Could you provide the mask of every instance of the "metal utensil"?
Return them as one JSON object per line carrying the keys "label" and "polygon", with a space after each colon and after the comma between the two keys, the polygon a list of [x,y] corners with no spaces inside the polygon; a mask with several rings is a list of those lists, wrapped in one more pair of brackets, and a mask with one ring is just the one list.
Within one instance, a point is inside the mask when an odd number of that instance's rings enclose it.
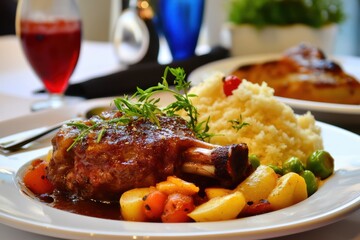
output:
{"label": "metal utensil", "polygon": [[[24,138],[19,139],[12,141],[0,143],[0,149],[3,151],[8,151],[10,152],[18,150],[25,145],[38,139],[58,129],[63,125],[70,121],[71,120],[68,120],[48,127],[42,131],[35,134],[33,134]],[[92,116],[101,114],[103,111],[110,110],[110,108],[108,107],[96,107],[89,110],[84,114],[87,119],[92,117]],[[84,118],[80,118],[78,119],[82,119]]]}

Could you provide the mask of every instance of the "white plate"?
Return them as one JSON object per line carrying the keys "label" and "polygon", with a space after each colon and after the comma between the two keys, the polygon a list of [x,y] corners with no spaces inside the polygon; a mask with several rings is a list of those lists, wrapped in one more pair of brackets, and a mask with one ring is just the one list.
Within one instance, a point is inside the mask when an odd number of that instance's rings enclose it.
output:
{"label": "white plate", "polygon": [[[32,145],[26,150],[14,154],[0,155],[0,222],[18,229],[55,237],[75,239],[151,239],[188,239],[231,238],[254,239],[281,236],[305,231],[323,226],[339,220],[360,207],[360,157],[358,151],[360,144],[360,136],[324,123],[316,122],[322,129],[325,147],[335,158],[336,172],[314,195],[300,203],[285,209],[257,216],[228,221],[201,223],[164,224],[160,223],[143,223],[107,220],[79,215],[52,208],[29,197],[20,191],[17,176],[19,168],[31,160],[47,153],[49,149],[49,137],[40,140]],[[52,124],[55,118],[62,120],[82,114],[94,106],[109,104],[110,99],[103,99],[84,102],[70,108],[64,108],[53,111],[42,112],[0,123],[0,137],[4,137],[3,131],[14,133],[20,129],[25,130],[41,127],[47,123]]]}
{"label": "white plate", "polygon": [[[349,125],[359,125],[360,121],[360,105],[338,104],[326,103],[293,99],[280,97],[276,97],[280,100],[291,106],[297,113],[301,114],[307,111],[311,111],[317,119],[323,121],[334,124]],[[264,55],[256,55],[230,58],[217,61],[204,65],[196,69],[189,75],[188,80],[192,82],[195,85],[203,81],[215,72],[222,72],[225,74],[229,74],[238,67],[242,65],[265,62],[271,60],[279,59],[280,55],[278,54],[268,54]],[[340,64],[345,71],[360,80],[360,58],[348,56],[336,56],[332,59]]]}

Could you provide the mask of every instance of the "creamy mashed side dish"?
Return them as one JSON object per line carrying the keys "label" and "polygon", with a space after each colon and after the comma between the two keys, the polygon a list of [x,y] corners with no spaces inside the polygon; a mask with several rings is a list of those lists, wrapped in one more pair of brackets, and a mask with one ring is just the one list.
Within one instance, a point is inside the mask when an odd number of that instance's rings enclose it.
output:
{"label": "creamy mashed side dish", "polygon": [[[242,82],[232,95],[226,97],[223,91],[223,84],[222,80],[224,76],[222,73],[217,73],[202,83],[192,88],[190,92],[195,94],[199,97],[192,98],[192,102],[198,110],[199,114],[199,121],[206,121],[210,115],[209,125],[210,129],[209,132],[217,134],[209,141],[214,144],[224,145],[243,142],[247,144],[249,148],[249,154],[256,154],[259,158],[262,164],[272,164],[280,166],[289,158],[295,156],[301,159],[304,163],[309,155],[314,151],[319,149],[323,149],[323,145],[319,127],[315,125],[315,119],[309,112],[303,115],[295,115],[291,108],[274,97],[274,91],[264,83],[262,85],[254,84],[244,80]],[[230,120],[242,120],[250,125],[243,126],[240,130],[233,129]]]}

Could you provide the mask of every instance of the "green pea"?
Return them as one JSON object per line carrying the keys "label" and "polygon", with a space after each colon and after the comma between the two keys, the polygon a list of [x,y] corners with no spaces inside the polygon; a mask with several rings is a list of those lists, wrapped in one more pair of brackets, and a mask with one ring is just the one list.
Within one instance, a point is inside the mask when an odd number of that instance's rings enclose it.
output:
{"label": "green pea", "polygon": [[307,160],[307,164],[306,169],[307,169],[313,172],[315,176],[316,176],[323,180],[330,176],[334,171],[334,160],[330,154],[327,151],[323,150],[318,150],[313,153],[310,156]]}
{"label": "green pea", "polygon": [[305,170],[300,174],[304,179],[305,181],[307,186],[307,190],[308,196],[310,196],[318,190],[318,181],[314,174],[310,171],[309,170]]}
{"label": "green pea", "polygon": [[253,169],[256,169],[259,165],[260,167],[260,159],[256,156],[258,155],[253,154],[250,154],[249,157],[250,164],[252,165]]}
{"label": "green pea", "polygon": [[299,158],[295,157],[292,157],[283,163],[283,170],[284,174],[291,172],[300,173],[303,171],[304,171],[305,168],[303,164]]}
{"label": "green pea", "polygon": [[270,167],[274,170],[276,174],[283,175],[283,169],[277,166],[273,165],[267,165]]}

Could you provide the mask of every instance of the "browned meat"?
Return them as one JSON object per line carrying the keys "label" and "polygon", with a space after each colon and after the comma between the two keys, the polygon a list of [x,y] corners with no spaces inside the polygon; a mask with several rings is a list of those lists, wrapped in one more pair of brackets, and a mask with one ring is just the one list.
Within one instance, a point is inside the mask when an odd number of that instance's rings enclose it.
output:
{"label": "browned meat", "polygon": [[360,83],[358,80],[344,72],[342,68],[336,63],[328,59],[320,49],[303,44],[286,51],[281,59],[267,62],[241,66],[232,73],[242,79],[246,79],[251,82],[258,83],[267,82],[267,84],[275,90],[275,95],[277,96],[323,102],[349,104],[360,104]]}
{"label": "browned meat", "polygon": [[[126,125],[120,125],[112,124],[107,127],[100,141],[97,143],[97,137],[103,126],[99,126],[92,131],[80,142],[68,151],[67,150],[81,130],[73,126],[63,126],[52,140],[53,148],[53,155],[48,168],[48,177],[58,190],[85,199],[108,200],[118,200],[122,192],[137,187],[147,187],[155,184],[160,181],[165,180],[167,176],[172,175],[183,177],[196,174],[203,175],[217,179],[224,185],[229,186],[236,184],[246,177],[249,169],[248,158],[248,150],[245,144],[227,146],[223,147],[209,144],[195,139],[193,132],[188,129],[184,120],[178,117],[159,117],[161,128],[148,121],[142,120],[135,120]],[[121,114],[113,112],[102,114],[107,119],[116,118]],[[84,123],[96,122],[103,121],[98,117],[94,117]]]}

